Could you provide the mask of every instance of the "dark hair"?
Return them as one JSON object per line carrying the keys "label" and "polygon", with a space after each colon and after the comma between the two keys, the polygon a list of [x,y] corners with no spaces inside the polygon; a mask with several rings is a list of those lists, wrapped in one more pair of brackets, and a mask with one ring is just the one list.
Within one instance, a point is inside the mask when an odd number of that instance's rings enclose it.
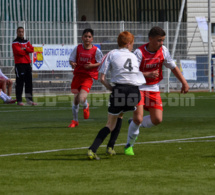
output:
{"label": "dark hair", "polygon": [[86,21],[86,15],[82,15],[81,20],[82,21]]}
{"label": "dark hair", "polygon": [[165,36],[166,35],[165,31],[161,28],[157,26],[153,26],[155,27],[152,27],[148,34],[148,37]]}
{"label": "dark hair", "polygon": [[20,26],[20,27],[17,28],[17,32],[19,29],[23,29],[24,31],[24,28]]}
{"label": "dark hair", "polygon": [[91,33],[92,37],[94,35],[94,31],[92,29],[88,28],[89,29],[85,29],[82,34],[82,36],[86,33]]}

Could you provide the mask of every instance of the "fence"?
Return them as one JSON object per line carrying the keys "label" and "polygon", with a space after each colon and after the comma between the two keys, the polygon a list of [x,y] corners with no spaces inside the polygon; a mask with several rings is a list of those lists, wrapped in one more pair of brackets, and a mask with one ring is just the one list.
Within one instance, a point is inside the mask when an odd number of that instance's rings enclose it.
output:
{"label": "fence", "polygon": [[[23,26],[25,29],[25,35],[32,44],[58,44],[73,45],[81,42],[81,35],[84,28],[91,27],[94,31],[94,44],[100,44],[102,52],[104,54],[113,49],[117,48],[117,36],[121,31],[126,30],[134,34],[135,40],[134,49],[147,42],[148,42],[148,33],[152,26],[161,26],[166,32],[166,37],[164,45],[169,49],[170,53],[175,50],[174,60],[175,59],[179,67],[180,63],[180,60],[192,60],[196,61],[196,80],[188,80],[191,90],[208,90],[209,83],[208,70],[208,62],[207,58],[208,54],[208,43],[203,42],[197,23],[181,23],[179,32],[176,43],[174,46],[176,31],[178,23],[160,22],[153,23],[139,22],[81,22],[77,23],[67,22],[13,22],[4,21],[6,22],[0,22],[0,67],[5,74],[11,79],[15,79],[13,54],[11,44],[16,36],[16,30],[18,26]],[[33,78],[34,92],[42,92],[47,89],[52,92],[61,92],[66,93],[70,92],[70,83],[73,76],[71,71],[38,71],[33,73]],[[175,77],[164,67],[164,79],[160,82],[161,91],[169,91],[179,90],[180,85]],[[100,82],[95,81],[91,91],[105,91]],[[214,49],[212,46],[212,50],[214,53]]]}

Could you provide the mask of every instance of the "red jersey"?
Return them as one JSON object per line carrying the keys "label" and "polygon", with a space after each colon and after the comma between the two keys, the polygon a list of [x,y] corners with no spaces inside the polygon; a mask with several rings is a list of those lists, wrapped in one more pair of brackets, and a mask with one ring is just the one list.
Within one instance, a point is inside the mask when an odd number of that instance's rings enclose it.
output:
{"label": "red jersey", "polygon": [[162,71],[162,66],[164,61],[164,57],[162,47],[157,51],[154,53],[152,53],[146,50],[145,48],[148,44],[148,43],[143,45],[138,48],[141,51],[142,55],[142,59],[140,67],[140,71],[143,72],[151,72],[157,70],[159,70],[159,77],[155,78],[145,78],[146,80],[146,85],[151,85],[159,83],[163,78]]}
{"label": "red jersey", "polygon": [[85,49],[84,48],[82,44],[79,44],[77,47],[76,64],[77,62],[77,64],[74,70],[74,75],[80,73],[87,74],[92,77],[92,78],[97,80],[98,78],[98,67],[93,68],[89,69],[85,69],[84,66],[87,62],[92,62],[90,63],[95,64],[96,62],[95,56],[96,56],[97,47],[93,45],[94,46],[90,49],[89,50]]}
{"label": "red jersey", "polygon": [[[29,53],[33,53],[34,49],[33,47],[28,40],[25,40],[17,37],[14,41],[13,40],[12,46],[14,57],[15,64],[27,64],[31,63],[31,59],[29,55]],[[25,48],[25,50],[24,50],[20,48]]]}

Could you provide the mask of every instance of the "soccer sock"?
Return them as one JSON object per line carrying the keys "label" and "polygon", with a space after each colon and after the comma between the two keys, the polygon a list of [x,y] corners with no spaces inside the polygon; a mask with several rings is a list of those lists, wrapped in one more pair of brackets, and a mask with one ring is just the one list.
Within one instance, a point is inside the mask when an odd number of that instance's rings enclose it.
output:
{"label": "soccer sock", "polygon": [[1,99],[5,102],[11,99],[2,91],[0,93],[1,93],[0,96]]}
{"label": "soccer sock", "polygon": [[83,109],[86,109],[88,107],[88,103],[87,98],[83,104]]}
{"label": "soccer sock", "polygon": [[132,121],[129,126],[128,133],[127,142],[126,146],[128,147],[129,146],[133,146],[135,142],[137,137],[139,134],[139,125],[137,125]]}
{"label": "soccer sock", "polygon": [[110,133],[110,129],[107,127],[105,127],[101,129],[98,133],[93,143],[89,148],[90,149],[91,149],[95,154],[97,150],[104,140],[108,135]]}
{"label": "soccer sock", "polygon": [[77,105],[73,104],[72,109],[73,116],[73,120],[78,121],[78,116],[79,108],[79,104]]}
{"label": "soccer sock", "polygon": [[151,127],[155,125],[152,123],[150,115],[146,115],[148,116],[144,116],[143,119],[142,123],[141,123],[140,127],[150,128]]}
{"label": "soccer sock", "polygon": [[122,119],[120,118],[118,118],[117,121],[116,126],[112,132],[111,133],[110,139],[107,145],[107,147],[111,147],[113,150],[116,141],[118,137],[121,127],[122,123]]}

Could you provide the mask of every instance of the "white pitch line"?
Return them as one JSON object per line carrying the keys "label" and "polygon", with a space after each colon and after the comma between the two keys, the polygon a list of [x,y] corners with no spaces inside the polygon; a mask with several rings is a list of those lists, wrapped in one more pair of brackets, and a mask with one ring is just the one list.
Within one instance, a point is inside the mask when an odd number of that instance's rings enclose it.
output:
{"label": "white pitch line", "polygon": [[[49,153],[53,152],[66,151],[77,150],[88,149],[89,147],[89,146],[87,147],[72,148],[62,149],[48,150],[42,151],[28,152],[24,153],[20,153],[4,154],[0,155],[0,157],[15,156],[25,155],[34,154]],[[181,139],[165,140],[157,141],[141,142],[137,142],[134,144],[151,144],[156,143],[154,144],[161,143],[171,143],[175,142],[180,143],[190,142],[194,142],[194,141],[185,141],[188,140],[205,139],[206,138],[215,138],[215,136],[204,136],[206,137],[201,137],[185,138]],[[122,143],[120,144],[116,144],[115,146],[123,146],[127,143]],[[199,142],[204,141],[209,142],[212,140],[199,140],[201,141],[196,141],[195,142]],[[106,145],[102,145],[99,147],[106,147]]]}

